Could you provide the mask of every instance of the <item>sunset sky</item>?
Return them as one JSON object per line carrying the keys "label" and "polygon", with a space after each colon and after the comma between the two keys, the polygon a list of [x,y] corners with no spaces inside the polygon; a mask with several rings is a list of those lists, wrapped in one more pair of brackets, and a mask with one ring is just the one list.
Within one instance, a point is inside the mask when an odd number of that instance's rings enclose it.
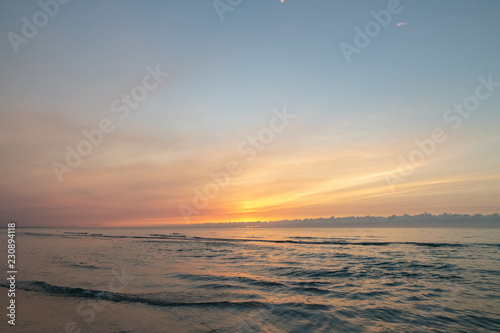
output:
{"label": "sunset sky", "polygon": [[137,226],[207,222],[270,220],[339,216],[441,213],[499,213],[500,191],[500,1],[486,1],[332,1],[276,0],[166,1],[68,1],[42,0],[46,10],[36,1],[0,1],[0,156],[0,221],[17,220],[20,226]]}

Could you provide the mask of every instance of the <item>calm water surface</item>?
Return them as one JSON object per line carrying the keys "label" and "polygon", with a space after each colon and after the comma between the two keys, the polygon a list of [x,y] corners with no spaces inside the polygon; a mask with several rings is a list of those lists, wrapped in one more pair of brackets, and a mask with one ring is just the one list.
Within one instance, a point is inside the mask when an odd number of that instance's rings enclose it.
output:
{"label": "calm water surface", "polygon": [[18,314],[15,332],[487,332],[500,331],[500,228],[456,229],[381,228],[275,229],[238,229],[94,228],[90,229],[19,229],[17,238],[18,260]]}

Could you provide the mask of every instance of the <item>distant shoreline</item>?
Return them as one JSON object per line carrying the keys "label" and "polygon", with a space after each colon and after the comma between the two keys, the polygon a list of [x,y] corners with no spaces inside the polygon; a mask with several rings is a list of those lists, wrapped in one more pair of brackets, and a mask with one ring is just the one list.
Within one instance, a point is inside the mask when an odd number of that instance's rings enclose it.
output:
{"label": "distant shoreline", "polygon": [[427,228],[458,227],[465,228],[488,227],[500,227],[500,215],[496,213],[489,215],[476,214],[472,215],[464,214],[445,214],[435,215],[425,213],[417,215],[394,215],[386,217],[380,216],[358,216],[340,217],[320,218],[311,218],[290,220],[270,221],[236,222],[215,222],[211,223],[173,224],[138,226],[61,226],[23,226],[23,223],[19,223],[18,228]]}

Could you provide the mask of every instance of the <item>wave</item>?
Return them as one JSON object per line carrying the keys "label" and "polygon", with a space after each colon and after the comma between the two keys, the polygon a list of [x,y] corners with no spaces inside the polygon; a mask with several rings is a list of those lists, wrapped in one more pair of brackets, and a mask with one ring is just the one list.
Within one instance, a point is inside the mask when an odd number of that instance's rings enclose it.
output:
{"label": "wave", "polygon": [[[59,286],[40,281],[19,281],[16,287],[21,290],[46,293],[57,296],[94,299],[113,302],[140,303],[155,306],[171,307],[176,306],[204,307],[207,306],[240,308],[259,308],[266,309],[278,306],[291,307],[307,309],[321,309],[328,310],[332,306],[321,304],[295,302],[287,303],[274,303],[259,301],[251,301],[217,300],[212,297],[195,293],[182,293],[168,292],[137,294],[113,292],[100,290],[86,289],[74,287]],[[9,288],[7,284],[1,283],[0,287]],[[202,298],[199,300],[193,300],[193,298],[197,299]]]}
{"label": "wave", "polygon": [[265,280],[247,277],[237,276],[222,276],[212,275],[194,274],[185,273],[181,274],[178,274],[173,277],[193,282],[196,281],[222,282],[226,282],[245,283],[251,285],[257,286],[272,287],[282,287],[286,286],[285,284],[277,281]]}
{"label": "wave", "polygon": [[[434,242],[415,242],[410,241],[406,242],[388,241],[352,241],[347,239],[331,238],[297,237],[289,237],[289,239],[266,239],[244,238],[216,238],[192,236],[177,234],[166,235],[162,234],[151,234],[147,236],[115,235],[94,234],[82,233],[72,233],[71,236],[85,238],[83,237],[102,238],[117,238],[140,239],[148,241],[164,241],[168,240],[182,242],[188,241],[195,242],[221,242],[234,243],[249,242],[294,244],[313,245],[351,246],[380,246],[403,245],[430,247],[436,248],[439,247],[456,247],[479,246],[489,246],[500,247],[500,244],[488,243],[456,243]],[[69,235],[23,232],[24,235],[37,236],[67,236]]]}
{"label": "wave", "polygon": [[77,268],[92,269],[99,269],[101,268],[93,265],[88,265],[81,263],[80,264],[76,263],[73,263],[68,265],[68,266],[73,268]]}

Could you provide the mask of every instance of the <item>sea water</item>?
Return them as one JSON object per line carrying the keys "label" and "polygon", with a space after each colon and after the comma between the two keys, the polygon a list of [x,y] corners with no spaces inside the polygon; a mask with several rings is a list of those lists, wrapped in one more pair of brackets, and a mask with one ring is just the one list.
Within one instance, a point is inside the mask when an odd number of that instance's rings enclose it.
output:
{"label": "sea water", "polygon": [[[16,326],[8,327],[6,314],[0,326],[0,331],[25,332],[485,332],[500,331],[500,228],[327,228],[323,229],[313,228],[85,228],[79,229],[19,228],[17,236]],[[3,282],[0,292],[7,295],[7,282]],[[6,248],[6,237],[0,239],[1,246]],[[5,259],[1,268],[7,272]]]}

